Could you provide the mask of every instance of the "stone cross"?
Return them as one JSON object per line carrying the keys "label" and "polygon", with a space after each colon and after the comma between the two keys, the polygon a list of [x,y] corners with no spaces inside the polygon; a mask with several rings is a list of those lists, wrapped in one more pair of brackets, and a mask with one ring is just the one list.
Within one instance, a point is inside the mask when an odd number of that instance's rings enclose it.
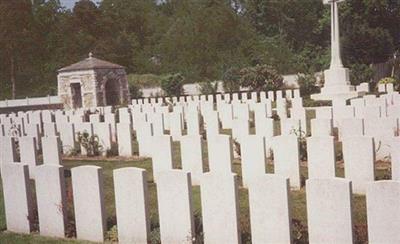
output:
{"label": "stone cross", "polygon": [[342,68],[343,66],[341,58],[340,47],[339,23],[338,4],[339,3],[344,1],[346,0],[323,0],[324,5],[325,4],[330,4],[331,6],[331,61],[330,68],[335,68],[339,67]]}

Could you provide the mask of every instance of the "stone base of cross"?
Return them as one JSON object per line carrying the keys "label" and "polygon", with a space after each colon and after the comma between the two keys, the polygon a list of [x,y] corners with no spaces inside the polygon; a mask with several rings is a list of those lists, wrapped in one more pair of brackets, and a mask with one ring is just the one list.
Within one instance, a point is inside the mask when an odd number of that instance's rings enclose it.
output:
{"label": "stone base of cross", "polygon": [[324,78],[325,82],[323,88],[321,88],[321,93],[311,95],[312,100],[321,100],[326,101],[338,99],[345,99],[345,100],[363,95],[365,93],[357,92],[354,86],[350,85],[349,73],[349,69],[345,68],[331,68],[324,71]]}

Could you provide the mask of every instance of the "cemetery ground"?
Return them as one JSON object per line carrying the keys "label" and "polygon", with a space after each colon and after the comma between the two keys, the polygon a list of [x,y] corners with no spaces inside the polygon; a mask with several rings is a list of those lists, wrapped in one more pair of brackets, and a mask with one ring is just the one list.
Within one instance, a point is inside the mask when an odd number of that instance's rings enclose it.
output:
{"label": "cemetery ground", "polygon": [[[94,165],[102,167],[102,171],[104,178],[105,208],[106,206],[107,226],[106,239],[109,243],[117,240],[115,212],[115,205],[112,174],[114,169],[125,167],[137,167],[146,169],[149,191],[151,228],[150,243],[160,243],[158,223],[158,218],[156,188],[152,176],[151,158],[133,158],[122,160],[115,158],[73,159],[69,158],[62,161],[66,169],[65,173],[68,205],[68,219],[67,236],[72,238],[66,239],[59,239],[45,238],[38,235],[23,235],[6,232],[4,205],[1,191],[0,208],[0,243],[89,243],[87,242],[74,239],[75,234],[74,231],[71,178],[69,169],[83,165]],[[308,243],[307,228],[306,197],[304,187],[305,179],[307,179],[307,171],[306,162],[301,162],[301,168],[302,188],[297,191],[292,190],[290,196],[292,200],[291,212],[292,214],[292,227],[294,243]],[[234,171],[238,175],[239,185],[239,221],[241,228],[241,236],[243,243],[251,243],[250,231],[249,208],[247,189],[241,187],[241,173],[240,160],[235,159],[233,165]],[[367,225],[365,196],[353,194],[354,229],[356,243],[367,243]],[[202,238],[201,215],[200,190],[199,186],[192,186],[196,234],[196,239],[201,243]],[[389,174],[389,165],[384,163],[378,165],[376,172],[376,179],[387,179]],[[173,146],[174,168],[180,168],[180,144],[175,142]],[[336,173],[338,177],[344,177],[343,162],[338,161],[336,167]],[[208,170],[206,147],[204,147],[203,155],[205,163],[205,169]],[[273,164],[267,161],[267,173],[273,173]],[[268,207],[268,203],[265,203],[265,207]],[[204,146],[207,145],[203,140]]]}

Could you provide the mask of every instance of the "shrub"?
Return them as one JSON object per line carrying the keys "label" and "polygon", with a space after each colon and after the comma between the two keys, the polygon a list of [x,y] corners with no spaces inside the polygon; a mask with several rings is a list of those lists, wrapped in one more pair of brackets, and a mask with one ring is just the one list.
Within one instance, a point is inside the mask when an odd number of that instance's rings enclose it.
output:
{"label": "shrub", "polygon": [[300,160],[305,161],[307,161],[307,150],[306,135],[305,131],[302,130],[302,128],[293,128],[290,132],[290,134],[296,135],[298,137],[299,143],[299,148]]}
{"label": "shrub", "polygon": [[143,94],[140,87],[137,83],[129,83],[129,90],[131,98],[134,99],[139,98],[143,96]]}
{"label": "shrub", "polygon": [[272,66],[266,65],[256,65],[258,66],[244,68],[240,72],[240,85],[244,87],[248,87],[255,91],[259,91],[274,90],[280,89],[283,85],[283,78]]}
{"label": "shrub", "polygon": [[381,79],[379,82],[379,84],[392,84],[390,83],[394,84],[397,83],[396,79],[392,77],[388,77]]}
{"label": "shrub", "polygon": [[223,82],[223,87],[225,92],[229,92],[230,93],[240,91],[240,73],[239,69],[235,68],[229,68],[224,74],[222,78]]}
{"label": "shrub", "polygon": [[315,76],[310,74],[298,74],[298,83],[302,97],[309,97],[311,94],[316,93],[319,91],[319,87],[317,85],[317,80]]}
{"label": "shrub", "polygon": [[350,80],[353,86],[354,85],[358,85],[361,83],[366,82],[371,83],[371,82],[373,78],[373,71],[371,67],[365,64],[353,64],[349,66],[351,71],[350,74]]}
{"label": "shrub", "polygon": [[216,94],[218,91],[218,81],[216,81],[212,82],[208,80],[207,81],[201,82],[199,83],[200,89],[201,94],[205,95],[212,94]]}
{"label": "shrub", "polygon": [[386,77],[384,78],[380,80],[379,80],[378,84],[393,84],[393,85],[396,90],[399,86],[400,81],[399,83],[399,81],[392,77]]}
{"label": "shrub", "polygon": [[82,133],[78,132],[77,134],[78,142],[86,151],[87,152],[87,156],[98,156],[100,155],[102,150],[102,146],[100,145],[98,136],[96,135],[94,135],[90,136],[89,133],[85,132]]}
{"label": "shrub", "polygon": [[178,96],[183,95],[183,88],[184,80],[185,80],[184,76],[179,73],[175,73],[177,74],[171,74],[166,76],[161,79],[161,87],[164,92],[166,96]]}

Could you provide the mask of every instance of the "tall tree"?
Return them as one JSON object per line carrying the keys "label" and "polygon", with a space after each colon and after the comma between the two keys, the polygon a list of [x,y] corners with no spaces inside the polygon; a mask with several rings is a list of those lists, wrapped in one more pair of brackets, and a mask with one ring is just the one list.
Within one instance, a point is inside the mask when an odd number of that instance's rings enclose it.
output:
{"label": "tall tree", "polygon": [[24,55],[21,55],[31,48],[32,43],[30,38],[31,34],[32,10],[31,0],[17,0],[13,1],[1,0],[0,3],[0,46],[2,47],[3,65],[4,63],[8,70],[3,71],[8,74],[8,78],[11,83],[11,97],[15,100],[17,93],[18,68],[22,68],[20,63],[24,63]]}

